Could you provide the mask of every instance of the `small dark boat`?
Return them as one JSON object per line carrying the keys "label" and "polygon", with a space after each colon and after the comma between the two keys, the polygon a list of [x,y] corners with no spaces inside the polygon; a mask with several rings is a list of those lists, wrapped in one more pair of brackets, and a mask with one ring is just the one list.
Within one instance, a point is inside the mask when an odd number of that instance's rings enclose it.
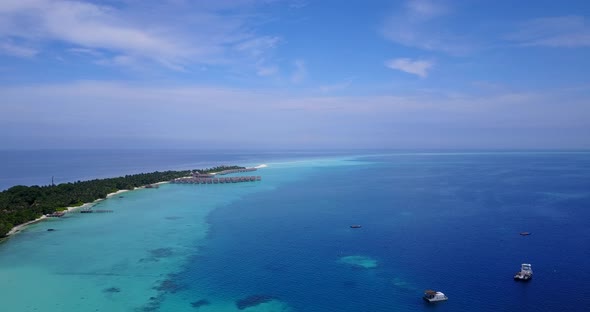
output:
{"label": "small dark boat", "polygon": [[61,211],[57,211],[50,214],[47,214],[46,217],[63,217],[65,214],[65,212]]}
{"label": "small dark boat", "polygon": [[527,236],[533,234],[530,232],[520,232],[520,235],[523,236]]}
{"label": "small dark boat", "polygon": [[350,228],[360,228],[363,226],[359,225],[350,225]]}
{"label": "small dark boat", "polygon": [[51,231],[49,232],[54,231],[56,230],[52,228],[51,228],[47,229],[47,231]]}

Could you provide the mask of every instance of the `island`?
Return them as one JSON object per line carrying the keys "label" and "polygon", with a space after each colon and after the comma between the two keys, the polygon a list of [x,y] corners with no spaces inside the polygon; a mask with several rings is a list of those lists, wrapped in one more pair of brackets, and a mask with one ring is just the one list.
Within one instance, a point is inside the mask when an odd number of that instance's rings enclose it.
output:
{"label": "island", "polygon": [[191,176],[196,173],[201,174],[207,174],[235,170],[242,170],[247,168],[238,166],[218,166],[212,168],[200,170],[167,171],[126,175],[121,177],[72,182],[42,186],[27,186],[19,185],[0,192],[0,238],[5,237],[14,227],[23,225],[38,220],[45,215],[54,215],[70,207],[77,207],[100,199],[104,199],[110,194],[141,187],[145,187],[183,177]]}

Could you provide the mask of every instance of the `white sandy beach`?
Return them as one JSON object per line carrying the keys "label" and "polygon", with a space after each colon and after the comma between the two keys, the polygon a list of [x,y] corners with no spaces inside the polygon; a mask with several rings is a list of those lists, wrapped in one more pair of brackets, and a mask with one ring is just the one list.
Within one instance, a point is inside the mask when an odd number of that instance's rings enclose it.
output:
{"label": "white sandy beach", "polygon": [[[89,203],[84,203],[83,205],[77,206],[66,207],[66,209],[62,212],[68,213],[73,211],[91,207],[97,203],[117,195],[123,193],[140,189],[146,188],[146,186],[140,186],[142,187],[137,187],[132,190],[121,190],[111,193],[107,194],[106,198],[101,198]],[[29,225],[36,223],[48,218],[46,215],[43,215],[38,218],[34,220],[15,226],[6,234],[6,237],[9,237],[20,232]],[[168,181],[164,181],[151,184],[149,185],[160,185],[165,184],[170,182]]]}

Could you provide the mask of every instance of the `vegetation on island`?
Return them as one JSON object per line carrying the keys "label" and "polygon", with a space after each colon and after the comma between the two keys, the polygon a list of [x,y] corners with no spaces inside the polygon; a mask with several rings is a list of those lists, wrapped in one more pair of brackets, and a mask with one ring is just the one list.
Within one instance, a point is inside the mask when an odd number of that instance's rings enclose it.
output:
{"label": "vegetation on island", "polygon": [[[4,237],[13,227],[36,219],[44,215],[63,210],[67,207],[80,206],[85,203],[89,203],[99,199],[104,199],[108,194],[121,190],[131,190],[135,188],[190,175],[194,172],[186,169],[186,171],[170,171],[134,174],[121,177],[64,183],[58,185],[36,186],[14,186],[0,193],[0,237]],[[241,169],[245,167],[233,166],[219,166],[213,168],[195,171],[202,173],[209,173],[232,169]]]}
{"label": "vegetation on island", "polygon": [[219,166],[207,169],[201,170],[197,170],[198,173],[203,174],[214,173],[223,171],[228,170],[240,169],[244,169],[246,167],[234,166],[229,166],[221,165],[223,166]]}

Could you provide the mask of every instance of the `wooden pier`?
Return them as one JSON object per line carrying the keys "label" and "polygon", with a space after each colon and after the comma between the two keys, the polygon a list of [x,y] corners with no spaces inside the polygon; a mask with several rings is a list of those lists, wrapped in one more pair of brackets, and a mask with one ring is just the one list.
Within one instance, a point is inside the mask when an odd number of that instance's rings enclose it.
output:
{"label": "wooden pier", "polygon": [[172,180],[171,183],[182,184],[225,184],[246,182],[250,182],[261,181],[261,176],[237,176],[235,177],[223,177],[215,178],[211,177],[211,178],[207,177],[207,178],[200,177],[180,178]]}
{"label": "wooden pier", "polygon": [[112,210],[102,210],[86,209],[82,209],[78,212],[83,213],[110,213],[115,212]]}

